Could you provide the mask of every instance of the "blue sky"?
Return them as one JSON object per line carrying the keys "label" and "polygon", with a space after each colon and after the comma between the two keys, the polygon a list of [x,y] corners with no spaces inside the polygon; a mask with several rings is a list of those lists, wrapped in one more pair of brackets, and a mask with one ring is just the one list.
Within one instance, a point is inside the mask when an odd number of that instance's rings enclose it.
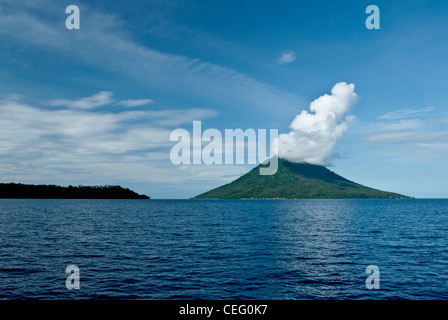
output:
{"label": "blue sky", "polygon": [[[447,92],[448,56],[448,4],[444,1],[172,1],[20,1],[0,0],[0,181],[7,182],[77,184],[119,184],[156,198],[187,198],[234,180],[254,165],[216,165],[174,166],[169,159],[169,152],[174,143],[169,141],[170,132],[176,128],[192,129],[192,120],[201,120],[204,128],[278,129],[280,133],[287,133],[296,114],[308,109],[311,101],[326,93],[338,82],[354,83],[360,100],[350,113],[354,118],[335,148],[330,169],[351,180],[373,187],[417,197],[448,197],[448,96]],[[65,8],[72,4],[79,6],[81,13],[81,30],[65,29]],[[367,30],[365,8],[372,3],[380,8],[381,30]]]}

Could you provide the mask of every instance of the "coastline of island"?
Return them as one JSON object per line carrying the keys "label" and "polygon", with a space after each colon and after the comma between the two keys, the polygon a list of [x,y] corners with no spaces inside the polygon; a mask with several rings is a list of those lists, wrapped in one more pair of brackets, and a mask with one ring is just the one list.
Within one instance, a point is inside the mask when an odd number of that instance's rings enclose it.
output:
{"label": "coastline of island", "polygon": [[0,183],[0,198],[5,199],[150,199],[150,197],[146,195],[137,193],[127,188],[116,185],[94,186],[74,186],[70,185],[66,187],[55,185],[39,185],[16,183]]}

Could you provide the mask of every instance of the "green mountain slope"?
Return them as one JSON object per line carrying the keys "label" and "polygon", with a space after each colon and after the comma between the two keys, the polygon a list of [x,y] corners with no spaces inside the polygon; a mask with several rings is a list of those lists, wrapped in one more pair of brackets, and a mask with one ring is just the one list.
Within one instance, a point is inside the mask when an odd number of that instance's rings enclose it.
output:
{"label": "green mountain slope", "polygon": [[342,198],[410,198],[396,193],[387,192],[371,188],[353,182],[342,177],[322,166],[303,163],[293,163],[279,158],[278,169],[277,174],[271,175],[259,175],[259,166],[232,182],[194,197],[194,199],[234,199],[253,198],[257,199],[268,198],[307,199]]}

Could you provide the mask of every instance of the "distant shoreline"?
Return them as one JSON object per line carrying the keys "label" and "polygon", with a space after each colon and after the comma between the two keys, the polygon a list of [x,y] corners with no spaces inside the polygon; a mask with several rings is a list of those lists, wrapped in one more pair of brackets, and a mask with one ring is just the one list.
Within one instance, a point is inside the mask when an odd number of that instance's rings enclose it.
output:
{"label": "distant shoreline", "polygon": [[55,185],[39,185],[16,183],[0,183],[0,199],[150,199],[150,197],[146,195],[141,195],[129,189],[117,185],[95,186],[71,186],[66,187]]}

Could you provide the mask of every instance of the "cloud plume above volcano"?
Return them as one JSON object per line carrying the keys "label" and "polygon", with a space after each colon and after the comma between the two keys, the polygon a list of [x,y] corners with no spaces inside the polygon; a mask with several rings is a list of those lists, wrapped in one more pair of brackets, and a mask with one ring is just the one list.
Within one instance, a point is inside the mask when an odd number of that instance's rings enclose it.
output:
{"label": "cloud plume above volcano", "polygon": [[296,116],[290,126],[292,131],[286,134],[280,134],[273,144],[272,149],[274,153],[281,158],[294,162],[304,162],[321,165],[329,165],[333,150],[336,145],[337,141],[348,127],[347,122],[354,116],[346,116],[346,113],[350,111],[356,104],[360,98],[354,91],[355,85],[341,82],[334,85],[330,94],[326,94],[318,98],[312,102],[309,107],[310,111],[304,110]]}

